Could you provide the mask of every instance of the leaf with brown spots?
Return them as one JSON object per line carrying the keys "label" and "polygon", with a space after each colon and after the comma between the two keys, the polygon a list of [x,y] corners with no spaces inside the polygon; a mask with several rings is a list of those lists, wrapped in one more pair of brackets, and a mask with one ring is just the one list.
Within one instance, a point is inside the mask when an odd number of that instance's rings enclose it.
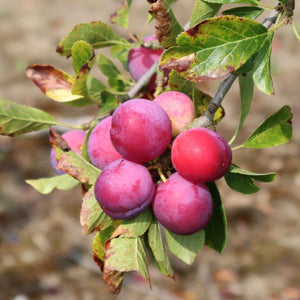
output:
{"label": "leaf with brown spots", "polygon": [[123,0],[118,10],[114,13],[110,15],[110,21],[112,24],[116,24],[125,28],[128,28],[129,12],[132,0]]}
{"label": "leaf with brown spots", "polygon": [[110,292],[115,295],[117,295],[120,293],[122,286],[124,275],[124,273],[122,272],[111,270],[104,268],[102,278],[103,276],[103,280],[107,287],[109,292]]}
{"label": "leaf with brown spots", "polygon": [[254,20],[232,16],[222,16],[205,20],[179,35],[177,39],[177,46],[169,48],[164,52],[160,61],[160,69],[169,68],[173,69],[186,79],[193,81],[202,81],[222,78],[243,65],[254,54],[259,51],[262,45],[268,36],[267,29],[262,25]]}

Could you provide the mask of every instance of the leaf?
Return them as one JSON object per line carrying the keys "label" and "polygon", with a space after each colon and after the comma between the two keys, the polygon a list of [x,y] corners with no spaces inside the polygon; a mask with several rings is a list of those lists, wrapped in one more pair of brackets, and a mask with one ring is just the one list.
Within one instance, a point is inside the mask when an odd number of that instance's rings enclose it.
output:
{"label": "leaf", "polygon": [[261,15],[264,11],[264,9],[258,7],[250,6],[246,6],[242,7],[237,7],[223,11],[222,14],[225,15],[233,15],[241,17],[246,17],[254,20]]}
{"label": "leaf", "polygon": [[111,56],[117,58],[122,64],[124,68],[124,69],[128,71],[128,56],[130,49],[134,47],[135,45],[132,43],[126,46],[126,47],[122,45],[115,45],[111,46]]}
{"label": "leaf", "polygon": [[174,272],[171,266],[168,255],[167,254],[165,246],[162,239],[160,227],[158,223],[157,219],[154,219],[150,226],[148,233],[148,243],[150,248],[150,252],[155,263],[161,272],[165,275],[174,278]]}
{"label": "leaf", "polygon": [[253,179],[262,182],[270,182],[275,180],[277,176],[277,174],[275,173],[255,173],[250,171],[244,170],[233,164],[231,164],[229,171],[231,173],[241,174],[244,175],[249,176]]}
{"label": "leaf", "polygon": [[253,97],[254,85],[252,78],[252,72],[247,73],[239,75],[240,100],[240,117],[238,125],[234,134],[230,142],[228,143],[230,144],[234,141],[243,125],[246,118],[249,112]]}
{"label": "leaf", "polygon": [[118,106],[118,101],[116,97],[111,93],[107,91],[103,91],[102,93],[101,91],[101,98],[103,105],[100,110],[98,114],[100,115],[103,114],[107,113],[117,108]]}
{"label": "leaf", "polygon": [[49,114],[41,110],[31,107],[23,105],[7,100],[0,98],[0,135],[14,136],[29,132],[41,130],[49,127],[55,125],[59,125],[59,123]]}
{"label": "leaf", "polygon": [[100,104],[101,96],[101,92],[107,89],[107,87],[101,82],[97,79],[90,75],[88,75],[86,82],[86,84],[87,92],[92,101],[97,102],[95,103]]}
{"label": "leaf", "polygon": [[102,275],[104,283],[105,283],[108,289],[108,291],[114,295],[118,295],[120,293],[124,276],[124,273],[104,268],[103,275]]}
{"label": "leaf", "polygon": [[159,0],[154,2],[149,12],[156,20],[155,29],[156,27],[156,36],[158,40],[163,48],[167,48],[176,45],[176,39],[177,35],[181,33],[183,30],[182,26],[180,25],[172,11],[170,5],[176,1],[166,0]]}
{"label": "leaf", "polygon": [[211,248],[220,253],[223,252],[226,246],[227,238],[227,226],[226,215],[217,186],[214,182],[207,183],[207,184],[213,199],[213,213],[211,219],[204,229],[205,233],[205,243]]}
{"label": "leaf", "polygon": [[225,174],[225,180],[228,186],[232,189],[241,193],[246,194],[250,194],[258,192],[261,189],[256,185],[251,177],[236,173],[229,173],[229,172]]}
{"label": "leaf", "polygon": [[148,229],[151,223],[153,216],[152,210],[148,208],[142,212],[137,216],[134,218],[124,220],[121,226],[122,226],[123,234],[128,237],[135,237],[142,236]]}
{"label": "leaf", "polygon": [[122,74],[120,72],[110,59],[108,59],[105,55],[101,54],[100,53],[97,57],[97,64],[102,73],[109,78],[114,78],[118,79],[123,78]]}
{"label": "leaf", "polygon": [[242,146],[250,148],[264,148],[277,146],[286,143],[291,139],[292,135],[292,129],[291,122],[292,116],[291,111],[289,106],[285,105],[278,111],[267,118],[252,134]]}
{"label": "leaf", "polygon": [[240,3],[245,3],[256,4],[255,0],[205,0],[205,2],[214,3],[225,4]]}
{"label": "leaf", "polygon": [[90,187],[90,190],[84,195],[81,208],[80,215],[80,223],[82,227],[83,234],[89,234],[96,231],[104,230],[113,224],[114,220],[107,215],[102,209],[99,204],[94,195],[94,189]]}
{"label": "leaf", "polygon": [[74,83],[74,79],[70,75],[66,73],[61,70],[56,69],[50,65],[42,65],[34,64],[36,65],[29,66],[26,70],[26,75],[42,92],[45,96],[53,100],[60,102],[71,102],[79,99],[83,97],[80,95],[72,94],[71,90]]}
{"label": "leaf", "polygon": [[112,46],[113,45],[121,45],[128,46],[130,43],[125,40],[118,37],[110,27],[106,24],[100,21],[95,21],[87,23],[82,23],[75,26],[66,36],[66,37],[61,40],[56,50],[59,54],[67,57],[71,55],[71,49],[74,44],[78,41],[82,40],[92,45],[94,49]]}
{"label": "leaf", "polygon": [[129,12],[132,0],[123,0],[118,10],[118,11],[111,15],[110,16],[110,21],[112,24],[116,24],[122,27],[127,28],[128,28]]}
{"label": "leaf", "polygon": [[197,24],[204,20],[215,16],[219,10],[221,6],[221,4],[211,3],[209,3],[203,0],[196,0],[193,8],[189,26],[192,27]]}
{"label": "leaf", "polygon": [[61,175],[48,178],[43,178],[32,180],[25,180],[26,182],[39,192],[43,194],[47,194],[51,193],[54,189],[63,190],[68,190],[73,188],[77,186],[79,182],[71,176],[67,174],[63,174],[65,175]]}
{"label": "leaf", "polygon": [[270,71],[270,60],[272,48],[272,44],[274,36],[274,35],[273,31],[267,38],[264,43],[262,47],[255,57],[254,64],[253,80],[257,88],[261,91],[269,95],[273,95],[274,91],[273,84]]}
{"label": "leaf", "polygon": [[109,84],[111,88],[108,90],[111,91],[113,93],[117,92],[121,93],[119,92],[123,92],[127,89],[126,88],[124,81],[117,79],[113,78],[109,78],[108,81]]}
{"label": "leaf", "polygon": [[105,246],[106,255],[105,256],[105,268],[111,270],[115,270],[121,272],[137,271],[150,282],[149,270],[148,272],[146,253],[144,247],[143,241],[141,237],[130,238],[126,237],[118,237],[110,240]]}
{"label": "leaf", "polygon": [[179,235],[169,231],[166,228],[165,232],[166,236],[166,240],[170,251],[180,259],[187,264],[191,265],[196,257],[198,251],[203,248],[204,244],[205,236],[204,230],[201,230],[193,234],[189,235]]}
{"label": "leaf", "polygon": [[259,50],[267,36],[267,29],[261,24],[250,19],[233,16],[222,16],[205,20],[181,34],[177,38],[177,46],[167,49],[162,55],[160,62],[160,69],[167,68],[173,69],[186,79],[193,81],[199,81],[223,78],[231,72],[236,70],[241,66],[246,63],[251,56]]}

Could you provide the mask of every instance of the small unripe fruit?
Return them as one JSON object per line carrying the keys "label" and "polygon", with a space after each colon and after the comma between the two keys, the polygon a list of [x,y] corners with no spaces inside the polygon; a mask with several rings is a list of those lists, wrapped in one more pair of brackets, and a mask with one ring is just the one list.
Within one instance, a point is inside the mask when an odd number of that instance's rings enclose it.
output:
{"label": "small unripe fruit", "polygon": [[96,181],[94,192],[97,200],[104,211],[113,218],[118,219],[126,219],[135,217],[150,205],[154,196],[155,188],[152,178],[147,168],[140,164],[134,163],[123,159],[119,159],[110,164],[101,172]]}
{"label": "small unripe fruit", "polygon": [[153,212],[160,223],[166,228],[172,232],[182,235],[187,235],[192,234],[204,228],[211,218],[213,209],[213,201],[210,193],[206,185],[202,183],[196,184],[186,180],[183,178],[176,172],[170,176],[166,182],[162,182],[158,184],[153,202]]}
{"label": "small unripe fruit", "polygon": [[195,110],[194,105],[192,101],[188,96],[183,93],[176,91],[169,91],[163,93],[156,97],[153,101],[161,106],[165,110],[169,117],[171,121],[172,127],[172,136],[174,137],[183,131],[190,122],[192,122],[195,117]]}
{"label": "small unripe fruit", "polygon": [[116,150],[112,144],[110,137],[110,132],[112,120],[112,117],[107,117],[95,126],[90,135],[88,140],[87,147],[88,154],[92,164],[102,170],[105,167],[110,163],[118,159],[123,158]]}
{"label": "small unripe fruit", "polygon": [[[62,134],[62,136],[65,140],[70,148],[75,152],[80,155],[81,155],[81,149],[84,143],[86,136],[86,132],[82,130],[72,130]],[[56,169],[57,164],[56,157],[57,153],[52,147],[50,154],[50,161],[53,168],[56,173],[60,175],[66,173],[64,172]]]}
{"label": "small unripe fruit", "polygon": [[154,159],[160,156],[166,149],[171,139],[172,130],[170,120],[166,112],[157,104],[152,101],[141,99],[134,99],[126,102],[119,106],[114,112],[112,120],[112,125],[110,134],[112,143],[118,152],[126,159],[135,162],[146,162]]}
{"label": "small unripe fruit", "polygon": [[205,128],[193,128],[182,133],[176,137],[172,146],[171,153],[171,159],[174,167],[179,174],[186,179],[195,182],[210,182],[220,178],[227,172],[230,166],[232,158],[232,152],[230,147],[224,138],[219,134],[212,130]]}

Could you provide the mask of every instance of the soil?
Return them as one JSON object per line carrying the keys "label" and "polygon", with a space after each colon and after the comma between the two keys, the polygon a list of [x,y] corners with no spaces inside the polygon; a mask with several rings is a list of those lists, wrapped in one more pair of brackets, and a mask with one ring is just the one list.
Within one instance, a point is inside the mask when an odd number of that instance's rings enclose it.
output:
{"label": "soil", "polygon": [[[272,57],[272,71],[275,90],[275,96],[267,96],[256,90],[250,114],[235,144],[242,142],[266,117],[287,104],[292,108],[294,132],[292,140],[288,144],[264,150],[244,149],[234,151],[233,162],[243,168],[257,172],[277,172],[278,178],[272,183],[259,184],[261,189],[257,194],[243,195],[229,189],[222,178],[218,183],[228,219],[228,243],[224,253],[219,254],[206,247],[199,253],[194,264],[188,267],[172,256],[172,263],[176,273],[176,280],[165,278],[150,264],[152,287],[134,272],[127,275],[118,299],[183,299],[192,300],[245,299],[300,300],[300,196],[300,104],[299,100],[300,88],[300,49],[291,27],[280,28],[275,38]],[[100,272],[92,259],[91,241],[93,237],[84,235],[81,230],[79,220],[81,201],[81,192],[79,188],[63,192],[55,191],[48,195],[41,195],[29,186],[24,179],[54,176],[49,162],[49,146],[46,132],[14,138],[0,136],[0,299],[85,299],[116,299],[107,290],[102,281]],[[93,108],[67,108],[46,98],[25,76],[25,67],[35,63],[52,65],[67,72],[72,72],[71,61],[61,57],[54,51],[59,40],[78,23],[96,20],[108,21],[109,15],[117,9],[121,1],[71,0],[58,1],[20,0],[0,1],[0,97],[43,109],[61,120],[79,122],[93,114]],[[223,103],[227,115],[216,129],[228,139],[233,135],[239,118],[239,94],[236,82]],[[143,31],[148,4],[144,1],[133,1],[130,27],[137,36]],[[182,24],[188,20],[193,1],[184,0],[175,4],[175,13]],[[201,88],[212,95],[216,92],[219,82],[201,83]],[[300,30],[300,6],[295,9],[295,21]],[[146,34],[153,32],[152,24],[145,30]],[[126,31],[119,31],[126,38]]]}

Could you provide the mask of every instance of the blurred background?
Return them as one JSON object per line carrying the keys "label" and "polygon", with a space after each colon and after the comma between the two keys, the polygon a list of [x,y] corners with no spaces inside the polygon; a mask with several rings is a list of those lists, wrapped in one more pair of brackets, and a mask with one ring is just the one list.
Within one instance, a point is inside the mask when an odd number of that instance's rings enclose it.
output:
{"label": "blurred background", "polygon": [[[172,256],[172,263],[176,273],[176,280],[166,278],[150,265],[152,288],[140,277],[133,273],[126,276],[118,299],[185,299],[189,300],[248,299],[276,299],[293,300],[300,299],[300,156],[300,46],[289,26],[280,29],[275,38],[272,57],[272,71],[276,96],[267,96],[256,90],[251,111],[236,143],[241,142],[268,116],[286,104],[291,106],[294,117],[293,121],[294,133],[292,141],[285,145],[265,150],[236,150],[233,154],[233,162],[243,168],[256,172],[278,172],[276,182],[258,185],[262,188],[258,193],[246,196],[230,190],[221,179],[218,183],[228,219],[228,243],[224,253],[220,255],[206,247],[198,255],[193,266],[187,266]],[[41,195],[25,183],[25,179],[55,176],[50,164],[47,134],[11,138],[0,136],[0,299],[116,299],[107,292],[97,267],[92,260],[91,244],[93,236],[85,236],[81,231],[79,220],[81,200],[79,187],[65,192],[55,191],[48,195]],[[50,64],[59,69],[72,73],[72,63],[55,52],[57,43],[78,23],[96,20],[108,22],[109,15],[117,9],[121,1],[81,0],[0,0],[0,97],[46,110],[60,120],[71,119],[77,120],[93,114],[94,108],[77,108],[65,107],[43,96],[40,92],[25,76],[25,68],[33,63]],[[227,115],[216,129],[229,140],[234,132],[239,118],[239,94],[236,82],[223,103]],[[130,25],[131,31],[139,36],[143,30],[149,6],[146,1],[133,0]],[[194,1],[186,0],[174,4],[174,11],[181,24],[185,24],[189,18]],[[202,89],[211,95],[215,94],[219,81],[201,84]],[[300,30],[300,6],[295,9],[295,19]],[[153,34],[153,24],[146,29],[146,34]],[[125,37],[127,32],[114,28]]]}

